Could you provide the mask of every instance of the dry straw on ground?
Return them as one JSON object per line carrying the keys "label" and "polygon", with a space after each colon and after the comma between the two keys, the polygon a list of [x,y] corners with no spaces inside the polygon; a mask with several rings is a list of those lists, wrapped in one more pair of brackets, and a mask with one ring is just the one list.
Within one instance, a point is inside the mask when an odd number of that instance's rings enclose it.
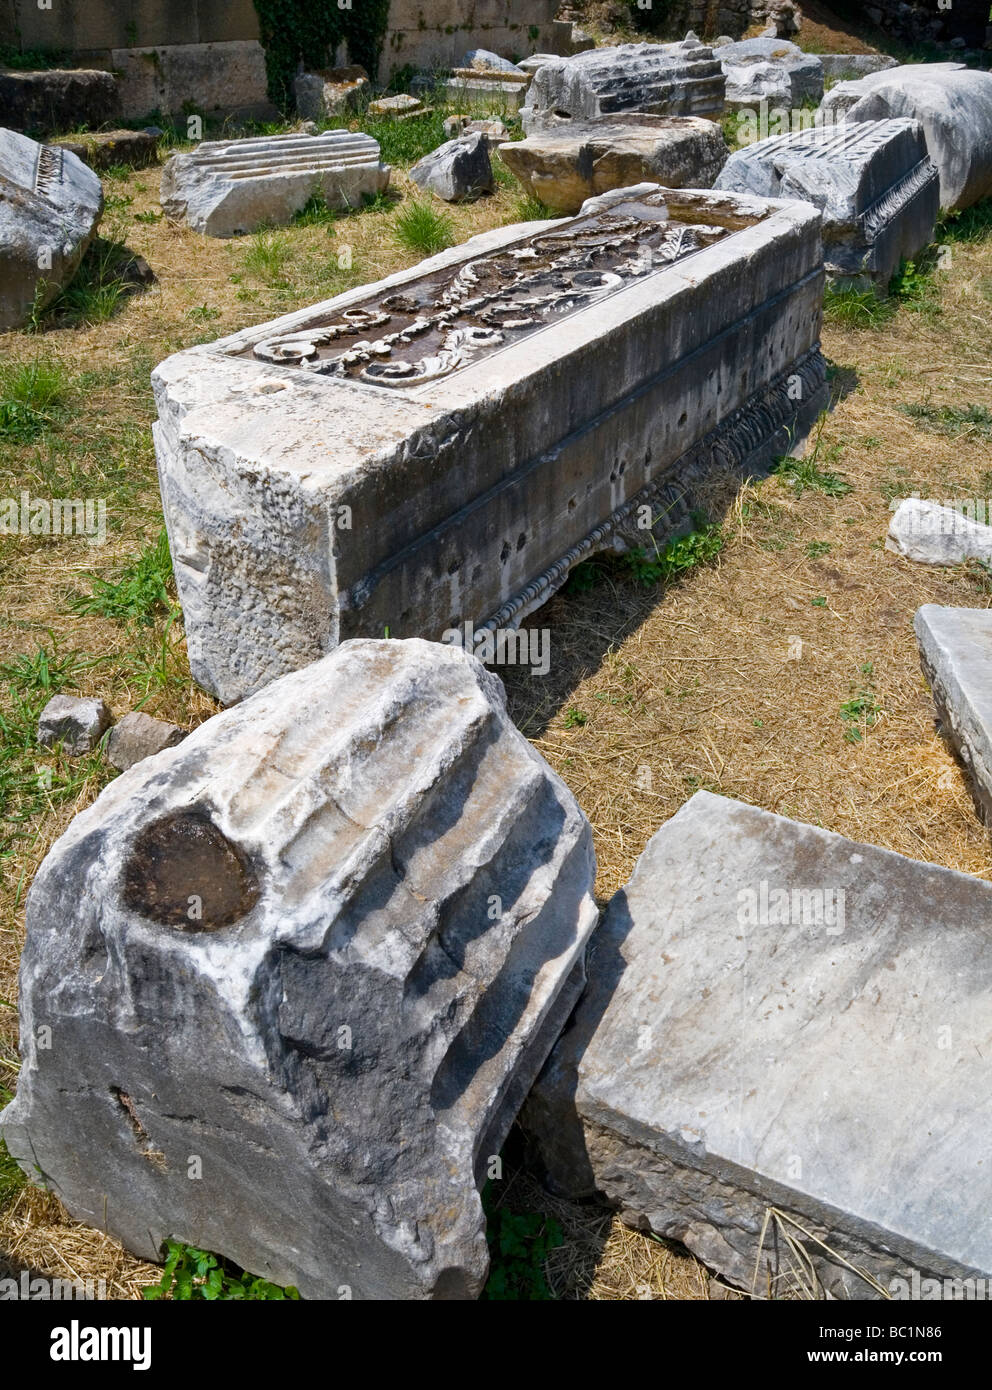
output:
{"label": "dry straw on ground", "polygon": [[[984,576],[917,567],[883,550],[891,498],[915,491],[937,497],[990,496],[992,449],[980,431],[937,434],[905,415],[902,406],[989,403],[988,325],[992,290],[992,241],[954,245],[930,308],[905,308],[874,331],[824,330],[838,402],[818,441],[818,467],[843,476],[852,490],[839,497],[772,478],[748,487],[718,514],[726,542],[717,561],[665,590],[641,586],[619,566],[604,567],[594,588],[558,595],[532,622],[551,631],[552,666],[544,679],[507,671],[510,708],[521,728],[568,783],[593,823],[603,900],[626,880],[650,836],[700,786],[912,856],[988,878],[992,857],[963,776],[938,735],[911,628],[914,610],[924,602],[988,606]],[[0,639],[4,661],[47,645],[103,659],[79,675],[79,692],[103,694],[118,716],[145,696],[148,662],[133,660],[136,645],[154,661],[165,623],[141,630],[68,612],[69,596],[87,589],[89,572],[113,576],[155,538],[161,523],[149,429],[155,414],[147,372],[166,353],[344,289],[336,258],[342,244],[353,247],[349,284],[377,278],[417,258],[397,248],[389,208],[283,233],[288,249],[278,274],[267,278],[245,268],[252,242],[213,242],[161,221],[135,220],[156,210],[155,170],[115,182],[116,211],[131,247],[150,261],[159,283],[100,325],[0,336],[2,360],[58,359],[78,381],[70,420],[41,444],[8,448],[0,457],[0,496],[52,486],[55,477],[85,496],[111,472],[117,498],[110,544],[98,552],[77,541],[0,540]],[[557,1217],[566,1241],[549,1259],[548,1278],[558,1296],[590,1299],[707,1298],[711,1282],[691,1257],[624,1226],[598,1206],[557,1202],[520,1175],[512,1199]],[[26,1188],[0,1212],[0,1247],[11,1263],[63,1277],[104,1278],[116,1297],[134,1297],[155,1275],[106,1238],[68,1220],[54,1199]],[[96,772],[75,798],[30,821],[0,887],[0,1084],[16,1085],[16,967],[23,931],[23,893],[46,849],[107,778]],[[190,681],[179,624],[165,638],[167,682],[149,686],[146,711],[193,728],[216,708]],[[517,217],[516,195],[503,187],[495,197],[451,211],[458,239]],[[853,742],[841,707],[867,690],[876,712]]]}

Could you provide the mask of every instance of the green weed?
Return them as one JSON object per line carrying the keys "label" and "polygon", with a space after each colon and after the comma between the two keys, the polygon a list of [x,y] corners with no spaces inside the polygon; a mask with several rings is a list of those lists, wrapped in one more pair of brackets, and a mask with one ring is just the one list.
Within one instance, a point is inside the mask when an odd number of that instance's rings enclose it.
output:
{"label": "green weed", "polygon": [[623,558],[622,562],[631,575],[640,583],[647,586],[674,581],[698,566],[709,563],[720,553],[725,542],[720,526],[705,523],[697,514],[693,519],[695,529],[685,535],[674,537],[659,550],[656,545],[653,555],[641,548],[630,551]]}
{"label": "green weed", "polygon": [[568,708],[563,718],[563,724],[566,729],[585,726],[588,722],[589,715],[575,706]]}
{"label": "green weed", "polygon": [[396,215],[393,225],[394,234],[397,241],[408,250],[426,256],[433,255],[453,245],[455,241],[454,227],[451,218],[445,213],[422,201],[413,200]]}
{"label": "green weed", "polygon": [[0,364],[0,439],[21,444],[30,443],[62,419],[69,386],[68,375],[60,363],[38,358],[32,362]]}
{"label": "green weed", "polygon": [[[822,422],[814,446],[802,459],[786,455],[776,460],[771,471],[790,486],[798,498],[806,491],[818,491],[832,497],[843,497],[852,491],[852,485],[840,474],[827,467],[820,467],[821,438]],[[824,461],[828,465],[836,462],[842,451],[841,444],[835,444],[826,449]]]}
{"label": "green weed", "polygon": [[487,1219],[487,1233],[491,1262],[489,1277],[481,1297],[486,1301],[547,1301],[553,1298],[544,1273],[547,1258],[551,1251],[564,1243],[564,1237],[560,1225],[554,1218],[538,1213],[517,1213],[495,1203],[488,1186],[482,1196]]}
{"label": "green weed", "polygon": [[844,733],[845,742],[858,743],[862,741],[868,730],[874,726],[883,712],[875,694],[873,664],[867,661],[860,668],[860,682],[851,684],[851,697],[840,705],[840,718],[848,726]]}
{"label": "green weed", "polygon": [[91,595],[77,596],[70,603],[71,611],[81,615],[97,615],[129,625],[150,625],[163,610],[173,620],[179,614],[178,604],[172,596],[174,584],[167,534],[163,527],[157,539],[144,550],[133,563],[125,567],[115,582],[93,576]]}
{"label": "green weed", "polygon": [[899,405],[901,412],[928,428],[942,435],[955,437],[963,434],[984,439],[992,439],[992,409],[983,405],[953,406],[933,406],[928,404]]}
{"label": "green weed", "polygon": [[271,287],[286,283],[285,271],[292,249],[291,243],[285,234],[279,231],[263,230],[251,237],[243,257],[244,269]]}
{"label": "green weed", "polygon": [[170,1297],[175,1301],[274,1301],[299,1300],[299,1292],[293,1287],[281,1287],[241,1270],[216,1255],[169,1240],[166,1244],[167,1258],[160,1283],[142,1289],[143,1298],[152,1302]]}

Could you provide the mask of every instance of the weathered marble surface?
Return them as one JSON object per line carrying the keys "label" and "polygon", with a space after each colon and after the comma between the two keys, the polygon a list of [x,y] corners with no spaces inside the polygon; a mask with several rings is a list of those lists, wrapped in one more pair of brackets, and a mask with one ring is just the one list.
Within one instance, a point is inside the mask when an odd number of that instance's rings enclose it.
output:
{"label": "weathered marble surface", "polygon": [[911,260],[932,241],[939,207],[939,174],[928,154],[921,124],[905,118],[816,129],[760,141],[733,153],[717,179],[715,187],[765,196],[802,198],[820,208],[823,216],[824,251],[827,273],[837,283],[861,288],[871,284],[883,295],[902,259]]}
{"label": "weathered marble surface", "polygon": [[489,138],[479,130],[462,134],[444,143],[417,162],[408,172],[409,179],[421,188],[449,202],[469,200],[494,190],[494,178],[489,155]]}
{"label": "weathered marble surface", "polygon": [[287,224],[319,189],[330,207],[360,207],[362,200],[386,189],[389,179],[390,167],[381,163],[379,144],[366,134],[335,129],[318,135],[294,134],[201,143],[192,151],[174,154],[163,169],[160,199],[167,216],[185,220],[194,230],[209,236],[228,237],[250,232],[264,224]]}
{"label": "weathered marble surface", "polygon": [[77,1219],[109,1232],[142,1258],[157,1259],[168,1236],[223,1254],[248,1270],[314,1298],[463,1298],[477,1295],[489,1265],[478,1184],[582,987],[584,947],[597,919],[591,829],[572,795],[510,721],[501,683],[468,654],[442,644],[390,641],[352,643],[202,725],[180,744],[141,762],[113,782],[54,845],[31,886],[20,978],[22,1065],[15,1099],[0,1118],[3,1139],[35,1181],[40,1173]]}
{"label": "weathered marble surface", "polygon": [[470,620],[478,632],[515,626],[559,588],[574,565],[599,550],[645,545],[649,526],[662,541],[685,524],[715,479],[760,469],[799,443],[825,403],[824,365],[818,345],[823,275],[818,212],[808,205],[646,185],[591,201],[584,220],[527,224],[489,232],[377,284],[168,359],[153,374],[159,417],[155,432],[162,494],[193,673],[227,704],[321,655],[349,636],[440,636]]}
{"label": "weathered marble surface", "polygon": [[835,117],[845,113],[847,121],[866,121],[905,116],[922,122],[929,152],[940,173],[941,207],[948,210],[966,208],[992,193],[992,73],[967,68],[958,62],[931,64],[909,64],[869,75],[856,81],[839,83],[826,94],[821,108]]}
{"label": "weathered marble surface", "polygon": [[554,212],[575,214],[586,199],[616,189],[651,180],[669,187],[710,188],[727,159],[728,150],[719,127],[713,122],[699,117],[669,117],[624,113],[588,121],[571,121],[560,129],[538,133],[502,146],[500,157],[526,188]]}
{"label": "weathered marble surface", "polygon": [[0,70],[0,125],[22,132],[27,131],[49,135],[85,127],[98,127],[119,119],[123,113],[118,86],[112,73],[91,69],[47,69],[39,71]]}
{"label": "weathered marble surface", "polygon": [[294,89],[297,113],[301,118],[318,121],[338,116],[361,108],[371,98],[372,88],[367,73],[359,65],[301,73],[295,80]]}
{"label": "weathered marble surface", "polygon": [[971,559],[992,565],[992,527],[966,515],[962,512],[929,499],[907,498],[900,502],[893,515],[886,539],[886,549],[920,563],[942,566],[954,566]]}
{"label": "weathered marble surface", "polygon": [[683,1242],[708,1265],[746,1288],[786,1290],[789,1260],[779,1223],[772,1218],[760,1260],[761,1230],[771,1207],[785,1214],[833,1296],[869,1299],[878,1292],[797,1230],[793,1220],[883,1286],[918,1269],[928,1277],[967,1278],[992,1273],[987,1067],[992,1043],[992,884],[699,791],[649,842],[628,885],[614,896],[590,946],[587,989],[567,1032],[553,1051],[521,1115],[538,1159],[558,1190],[575,1197],[598,1189],[617,1204],[629,1222]]}
{"label": "weathered marble surface", "polygon": [[534,75],[521,116],[526,134],[558,128],[570,120],[584,120],[625,111],[674,116],[720,116],[724,107],[725,81],[722,68],[712,49],[692,38],[674,44],[630,44],[592,50],[567,59],[542,64]]}
{"label": "weathered marble surface", "polygon": [[768,106],[791,110],[809,102],[820,103],[824,92],[823,68],[817,55],[807,54],[796,45],[783,39],[760,37],[720,47],[716,53],[726,78],[726,105],[729,110],[757,109],[763,100]]}
{"label": "weathered marble surface", "polygon": [[51,145],[44,145],[13,131],[0,129],[0,331],[21,326],[33,308],[45,306],[73,276],[95,232],[105,204],[100,178],[70,151]]}
{"label": "weathered marble surface", "polygon": [[992,611],[985,609],[956,608],[929,604],[918,609],[914,622],[924,671],[930,683],[943,734],[969,772],[973,795],[986,824],[992,827]]}

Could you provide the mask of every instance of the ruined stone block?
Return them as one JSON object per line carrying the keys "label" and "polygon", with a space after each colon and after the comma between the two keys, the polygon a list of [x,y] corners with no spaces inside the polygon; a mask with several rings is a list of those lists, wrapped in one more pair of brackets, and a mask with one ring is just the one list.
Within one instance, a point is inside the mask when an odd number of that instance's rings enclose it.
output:
{"label": "ruined stone block", "polygon": [[874,287],[883,296],[902,259],[912,260],[932,241],[939,208],[939,174],[929,155],[920,122],[900,119],[817,128],[757,142],[731,154],[714,186],[766,196],[802,198],[820,208],[823,216],[824,257],[828,275],[839,285],[857,288]]}
{"label": "ruined stone block", "polygon": [[926,604],[916,612],[914,623],[923,669],[930,683],[942,733],[969,773],[972,792],[985,823],[992,826],[992,612],[986,609],[957,608]]}
{"label": "ruined stone block", "polygon": [[644,185],[594,199],[577,219],[498,228],[379,283],[167,359],[153,373],[160,420],[154,428],[162,494],[193,674],[227,703],[356,636],[424,636],[435,640],[471,621],[478,636],[518,625],[564,583],[571,568],[597,551],[643,545],[683,527],[715,477],[756,472],[798,443],[826,402],[824,367],[818,344],[823,278],[818,212],[807,204]]}
{"label": "ruined stone block", "polygon": [[725,81],[721,66],[712,49],[693,39],[671,44],[630,44],[591,50],[568,59],[545,62],[535,72],[521,116],[526,134],[557,128],[571,120],[583,120],[626,111],[672,116],[721,116],[724,107]]}
{"label": "ruined stone block", "polygon": [[795,1292],[793,1238],[807,1253],[822,1287],[834,1297],[873,1298],[926,1279],[985,1279],[992,1271],[992,1237],[987,1216],[992,1197],[984,1098],[992,1035],[992,884],[700,791],[652,837],[627,885],[614,896],[589,948],[587,989],[568,1029],[547,1062],[520,1119],[555,1190],[573,1197],[599,1191],[617,1205],[628,1223],[684,1243],[709,1267],[762,1296]]}
{"label": "ruined stone block", "polygon": [[253,231],[262,224],[287,224],[318,190],[332,208],[360,207],[363,200],[385,190],[391,169],[380,162],[378,143],[368,135],[335,129],[318,135],[296,134],[201,143],[194,150],[173,155],[162,172],[161,203],[168,216],[186,220],[194,230],[214,237],[228,237]]}
{"label": "ruined stone block", "polygon": [[155,1260],[169,1237],[220,1253],[250,1271],[313,1298],[461,1298],[477,1296],[489,1266],[479,1184],[582,987],[584,947],[597,919],[591,830],[575,799],[506,715],[502,684],[464,651],[418,641],[355,642],[203,724],[183,741],[126,771],[77,817],[43,862],[29,893],[19,990],[22,1062],[15,1099],[0,1117],[4,1142],[34,1180],[46,1182],[77,1219],[109,1233],[140,1257]]}
{"label": "ruined stone block", "polygon": [[95,233],[105,203],[99,177],[71,152],[54,145],[42,145],[19,133],[0,128],[0,331],[19,327],[34,309],[42,307],[71,279]]}

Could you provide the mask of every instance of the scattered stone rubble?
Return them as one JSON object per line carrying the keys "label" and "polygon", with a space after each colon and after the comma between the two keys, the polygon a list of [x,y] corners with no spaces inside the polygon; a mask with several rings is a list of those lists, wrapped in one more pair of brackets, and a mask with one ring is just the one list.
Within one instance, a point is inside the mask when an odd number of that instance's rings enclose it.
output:
{"label": "scattered stone rubble", "polygon": [[95,233],[105,204],[99,177],[71,152],[53,145],[40,144],[14,131],[0,129],[0,331],[20,327],[34,310],[45,306],[72,277]]}
{"label": "scattered stone rubble", "polygon": [[355,636],[442,636],[473,623],[475,639],[516,626],[564,583],[572,566],[598,551],[646,543],[638,519],[649,509],[661,541],[683,526],[714,479],[755,472],[800,443],[826,401],[825,370],[818,343],[823,277],[819,214],[808,204],[643,185],[592,199],[578,219],[497,229],[369,287],[165,360],[153,375],[160,420],[154,429],[162,494],[193,675],[227,704]]}
{"label": "scattered stone rubble", "polygon": [[176,745],[186,737],[186,731],[171,723],[157,719],[140,711],[127,713],[116,723],[111,731],[107,747],[107,759],[110,764],[122,772],[144,759]]}
{"label": "scattered stone rubble", "polygon": [[574,1197],[600,1192],[616,1204],[627,1223],[682,1242],[708,1266],[746,1289],[781,1296],[792,1289],[795,1264],[785,1236],[799,1240],[829,1296],[872,1298],[914,1270],[929,1278],[971,1278],[992,1273],[992,1238],[986,1216],[992,1197],[982,1101],[992,1030],[987,1001],[992,975],[992,886],[979,879],[909,859],[706,792],[698,792],[650,841],[630,881],[613,899],[590,947],[588,988],[569,1027],[552,1053],[521,1115],[537,1158],[559,1194]]}
{"label": "scattered stone rubble", "polygon": [[[178,745],[120,775],[54,845],[30,888],[20,980],[22,1063],[16,1098],[0,1117],[0,1130],[12,1156],[60,1197],[74,1217],[115,1236],[139,1257],[156,1260],[169,1237],[215,1252],[308,1298],[465,1298],[479,1294],[489,1265],[479,1184],[584,984],[584,948],[597,920],[591,829],[574,798],[506,714],[502,684],[464,651],[441,645],[390,640],[352,643],[202,725]],[[52,1047],[39,1044],[43,1024],[51,1029]]]}
{"label": "scattered stone rubble", "polygon": [[263,224],[287,224],[319,190],[331,208],[359,207],[364,199],[386,190],[391,169],[380,161],[379,143],[366,134],[334,129],[319,135],[295,134],[200,143],[194,150],[173,155],[162,172],[160,204],[170,218],[186,221],[196,232],[215,237],[228,237],[251,232]]}
{"label": "scattered stone rubble", "polygon": [[75,697],[60,694],[52,697],[41,711],[37,732],[38,746],[48,747],[60,744],[69,756],[81,756],[94,750],[113,722],[112,714],[103,699],[88,697]]}
{"label": "scattered stone rubble", "polygon": [[758,142],[732,154],[716,181],[715,187],[765,196],[802,198],[820,208],[823,215],[824,256],[827,273],[836,284],[861,288],[871,284],[883,296],[902,259],[912,260],[932,241],[939,209],[939,175],[927,152],[922,126],[914,120],[895,119],[810,130]]}

